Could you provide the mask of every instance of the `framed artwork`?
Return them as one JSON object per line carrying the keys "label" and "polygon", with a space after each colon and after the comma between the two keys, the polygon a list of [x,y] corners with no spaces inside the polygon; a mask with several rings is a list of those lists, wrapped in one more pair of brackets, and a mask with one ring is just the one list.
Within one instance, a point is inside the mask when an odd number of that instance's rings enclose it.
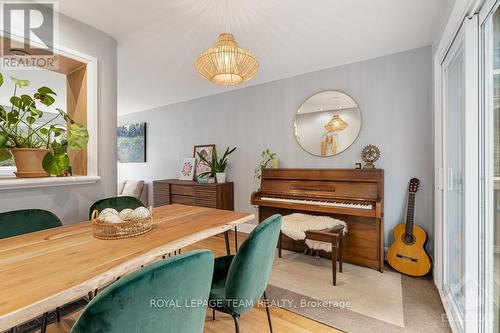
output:
{"label": "framed artwork", "polygon": [[195,178],[196,178],[201,174],[205,172],[209,172],[211,170],[209,166],[204,162],[199,159],[198,153],[199,153],[203,156],[210,162],[211,162],[212,156],[212,152],[215,147],[215,144],[210,144],[206,145],[200,145],[194,146],[194,149],[193,156],[196,160]]}
{"label": "framed artwork", "polygon": [[183,158],[181,166],[179,176],[179,180],[193,180],[195,168],[195,158]]}
{"label": "framed artwork", "polygon": [[146,162],[146,123],[135,123],[137,124],[132,124],[120,126],[117,129],[117,151],[118,161],[121,163],[142,163]]}

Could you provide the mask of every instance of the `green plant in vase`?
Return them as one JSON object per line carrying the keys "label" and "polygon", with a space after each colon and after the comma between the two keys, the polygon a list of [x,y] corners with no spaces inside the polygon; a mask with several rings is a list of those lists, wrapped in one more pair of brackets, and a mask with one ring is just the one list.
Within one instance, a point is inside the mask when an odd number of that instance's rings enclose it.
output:
{"label": "green plant in vase", "polygon": [[262,170],[266,168],[279,168],[279,161],[276,157],[277,155],[276,153],[271,151],[267,148],[268,149],[264,149],[261,153],[262,160],[258,166],[256,168],[254,172],[254,178],[259,181],[260,181],[262,173]]}
{"label": "green plant in vase", "polygon": [[[62,175],[67,171],[70,165],[70,161],[67,153],[68,149],[80,150],[85,148],[88,142],[89,135],[85,126],[75,122],[67,113],[57,107],[54,112],[45,112],[49,119],[42,119],[45,113],[37,107],[37,103],[50,107],[55,101],[56,94],[50,87],[40,87],[32,96],[25,94],[19,94],[20,90],[30,85],[30,81],[10,77],[14,84],[14,92],[7,107],[0,105],[0,162],[13,157],[17,168],[16,177],[41,177],[53,175]],[[4,82],[0,73],[0,87]],[[63,124],[57,121],[64,120]]]}
{"label": "green plant in vase", "polygon": [[228,156],[236,150],[236,147],[231,149],[228,147],[221,158],[218,158],[216,147],[212,150],[211,161],[208,160],[202,155],[198,152],[198,156],[210,169],[210,171],[200,174],[199,177],[205,177],[215,175],[218,183],[224,183],[226,177],[225,168],[226,170]]}

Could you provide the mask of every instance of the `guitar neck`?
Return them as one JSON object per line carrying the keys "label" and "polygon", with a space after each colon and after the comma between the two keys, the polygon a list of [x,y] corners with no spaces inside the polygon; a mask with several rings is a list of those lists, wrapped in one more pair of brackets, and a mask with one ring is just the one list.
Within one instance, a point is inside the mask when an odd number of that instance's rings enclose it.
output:
{"label": "guitar neck", "polygon": [[406,220],[405,231],[406,234],[411,235],[413,234],[414,217],[415,201],[415,193],[409,192],[408,197],[408,203]]}

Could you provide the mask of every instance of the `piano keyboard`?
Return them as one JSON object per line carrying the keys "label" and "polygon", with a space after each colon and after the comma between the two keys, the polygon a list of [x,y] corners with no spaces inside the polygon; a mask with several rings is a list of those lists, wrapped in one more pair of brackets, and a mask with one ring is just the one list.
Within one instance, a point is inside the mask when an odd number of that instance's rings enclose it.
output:
{"label": "piano keyboard", "polygon": [[343,202],[321,201],[306,200],[294,199],[276,198],[270,197],[261,197],[261,200],[268,201],[282,202],[295,203],[315,205],[322,206],[328,206],[337,207],[350,208],[361,209],[372,210],[374,205],[366,204],[351,203]]}

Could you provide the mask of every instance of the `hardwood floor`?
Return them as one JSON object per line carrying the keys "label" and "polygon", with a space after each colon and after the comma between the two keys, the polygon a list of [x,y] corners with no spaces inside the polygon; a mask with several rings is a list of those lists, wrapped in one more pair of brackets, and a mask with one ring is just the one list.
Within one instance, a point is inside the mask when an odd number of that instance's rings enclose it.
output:
{"label": "hardwood floor", "polygon": [[[282,309],[274,307],[271,310],[274,332],[279,333],[337,333],[342,331],[336,330],[317,322]],[[256,333],[269,332],[266,314],[264,307],[257,307],[242,315],[240,322],[240,331],[243,333]],[[229,315],[217,312],[215,321],[212,321],[211,310],[208,310],[205,322],[205,333],[231,333],[235,331],[233,320]],[[215,256],[220,256],[225,255],[224,237],[220,236],[216,236],[182,249],[182,253],[196,249],[210,249],[214,252]],[[77,312],[63,318],[61,323],[55,323],[48,326],[47,333],[64,333],[69,332],[73,324],[81,312]],[[244,238],[245,234],[238,233],[238,237],[239,245]],[[231,233],[231,243],[232,251],[234,254],[234,244],[233,233]]]}

